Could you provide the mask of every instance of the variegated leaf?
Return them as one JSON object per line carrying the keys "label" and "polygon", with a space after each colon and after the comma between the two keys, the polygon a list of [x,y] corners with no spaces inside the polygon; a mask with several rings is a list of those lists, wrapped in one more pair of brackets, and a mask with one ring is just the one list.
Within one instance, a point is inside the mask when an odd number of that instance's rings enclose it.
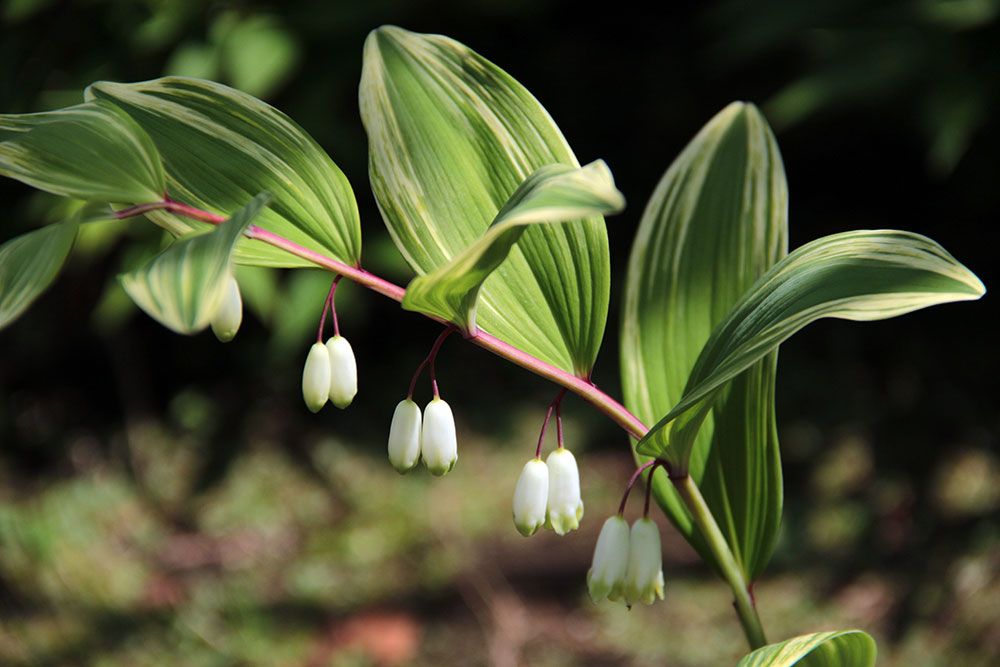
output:
{"label": "variegated leaf", "polygon": [[124,112],[112,104],[99,101],[89,102],[55,111],[18,115],[0,115],[0,174],[14,178],[34,187],[59,195],[82,199],[123,203],[160,200],[165,190],[164,173],[157,150],[149,136]]}
{"label": "variegated leaf", "polygon": [[983,283],[935,242],[918,234],[893,230],[860,230],[823,237],[796,250],[765,274],[731,310],[704,346],[691,374],[683,396],[676,406],[649,431],[636,448],[640,453],[665,458],[678,473],[686,473],[695,436],[702,420],[724,385],[776,348],[783,341],[809,323],[826,316],[859,321],[885,319],[937,304],[978,299],[986,292]]}
{"label": "variegated leaf", "polygon": [[[349,265],[358,264],[361,250],[360,223],[354,194],[344,174],[306,132],[280,111],[249,95],[215,82],[181,77],[169,77],[133,84],[98,82],[86,89],[87,99],[104,99],[122,108],[148,132],[162,155],[166,170],[168,191],[172,199],[227,217],[257,193],[268,190],[274,198],[256,224],[295,243]],[[241,263],[275,266],[313,266],[306,261],[259,241],[242,240],[238,245],[236,258]],[[156,210],[146,215],[178,236],[205,226],[201,224]]]}
{"label": "variegated leaf", "polygon": [[[448,264],[482,236],[510,196],[535,169],[551,164],[580,166],[557,127],[539,102],[503,70],[458,42],[442,36],[417,34],[388,25],[371,32],[365,44],[360,97],[362,118],[369,138],[369,168],[373,191],[394,242],[418,275],[428,274]],[[606,230],[600,216],[558,225],[534,225],[525,230],[504,263],[487,278],[481,289],[476,318],[479,328],[549,363],[580,376],[588,376],[603,337],[608,305],[610,269]]]}
{"label": "variegated leaf", "polygon": [[235,246],[243,231],[261,211],[269,198],[268,193],[262,193],[211,232],[185,237],[173,243],[139,269],[119,276],[119,281],[124,289],[140,308],[166,327],[183,334],[194,334],[206,328],[215,314],[225,293],[228,279],[232,271],[232,257]]}
{"label": "variegated leaf", "polygon": [[576,168],[566,165],[550,165],[537,170],[514,192],[485,233],[474,243],[448,263],[429,274],[413,279],[408,286],[402,305],[405,309],[424,312],[450,321],[469,333],[476,332],[476,305],[482,285],[489,275],[501,265],[528,225],[540,223],[556,223],[570,221],[584,217],[619,212],[624,206],[624,197],[615,187],[611,173],[603,161],[596,161],[582,168]]}

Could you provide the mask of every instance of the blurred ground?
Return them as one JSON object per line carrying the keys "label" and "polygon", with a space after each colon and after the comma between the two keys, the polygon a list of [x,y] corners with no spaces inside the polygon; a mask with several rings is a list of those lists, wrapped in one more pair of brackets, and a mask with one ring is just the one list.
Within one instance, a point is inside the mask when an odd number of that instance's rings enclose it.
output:
{"label": "blurred ground", "polygon": [[[726,590],[664,526],[667,600],[648,608],[589,603],[583,582],[600,522],[614,509],[631,467],[625,442],[612,425],[574,399],[567,401],[567,440],[581,459],[587,515],[582,529],[560,540],[548,533],[523,540],[512,528],[508,509],[516,475],[532,451],[552,387],[455,339],[444,346],[438,376],[460,422],[460,463],[445,479],[397,475],[383,458],[390,413],[440,327],[347,284],[337,292],[341,324],[359,356],[361,392],[349,411],[309,415],[298,396],[301,365],[329,282],[320,272],[240,276],[248,292],[245,325],[233,343],[175,336],[134,311],[113,278],[137,258],[129,246],[160,243],[158,231],[137,222],[89,229],[60,279],[23,319],[0,333],[0,665],[379,665],[733,665],[745,649]],[[93,79],[135,81],[174,72],[215,78],[260,95],[290,114],[329,151],[356,188],[363,223],[366,267],[404,284],[409,273],[387,240],[367,186],[364,137],[355,103],[364,34],[383,22],[452,35],[500,64],[542,100],[583,161],[606,158],[630,204],[624,215],[609,220],[614,276],[610,321],[594,379],[617,395],[617,290],[644,202],[670,161],[703,123],[733,98],[759,103],[775,129],[791,184],[791,246],[847,228],[895,227],[933,236],[992,288],[996,287],[1000,79],[1000,3],[994,0],[852,0],[671,3],[652,15],[646,4],[623,2],[592,15],[569,2],[201,2],[197,0],[7,0],[0,5],[0,113],[20,113],[74,103]],[[781,545],[755,592],[770,639],[821,629],[862,628],[877,637],[881,666],[993,665],[1000,662],[1000,372],[991,293],[978,303],[947,306],[880,323],[819,322],[781,346],[777,407],[785,467],[786,509]],[[0,180],[0,241],[36,226],[52,215],[52,199]]]}

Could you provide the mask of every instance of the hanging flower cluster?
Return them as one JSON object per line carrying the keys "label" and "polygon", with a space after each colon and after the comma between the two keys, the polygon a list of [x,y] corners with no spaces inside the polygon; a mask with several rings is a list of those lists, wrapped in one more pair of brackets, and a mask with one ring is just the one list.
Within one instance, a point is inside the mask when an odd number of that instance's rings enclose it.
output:
{"label": "hanging flower cluster", "polygon": [[[415,468],[421,458],[431,474],[438,476],[444,475],[452,469],[457,461],[457,437],[453,413],[448,403],[440,398],[434,367],[434,362],[438,351],[445,338],[456,329],[449,327],[436,340],[429,355],[420,365],[414,375],[407,398],[397,405],[392,418],[388,442],[388,457],[393,466],[401,475]],[[434,394],[422,413],[412,398],[416,382],[423,369],[428,366]]]}
{"label": "hanging flower cluster", "polygon": [[[348,340],[340,335],[334,300],[336,288],[340,279],[339,275],[333,282],[322,313],[316,342],[311,346],[304,366],[302,380],[302,391],[304,400],[310,412],[317,412],[329,401],[342,410],[349,406],[357,392],[357,366],[353,350]],[[332,312],[334,333],[325,343],[322,342],[323,330],[328,310]]]}
{"label": "hanging flower cluster", "polygon": [[623,516],[625,505],[632,487],[643,470],[650,468],[650,478],[658,465],[659,461],[650,461],[636,471],[629,483],[617,514],[606,520],[597,541],[591,567],[587,575],[588,590],[591,598],[595,604],[606,598],[612,601],[622,600],[629,608],[638,600],[650,605],[656,598],[663,599],[664,579],[662,569],[662,555],[659,528],[649,517],[649,491],[652,485],[647,483],[646,503],[643,517],[635,521],[630,530]]}
{"label": "hanging flower cluster", "polygon": [[[516,484],[513,502],[513,516],[515,527],[524,536],[532,536],[541,526],[562,535],[578,528],[584,511],[581,495],[578,466],[572,453],[564,447],[561,417],[561,402],[565,393],[563,389],[549,407],[541,431],[535,457],[525,464]],[[544,437],[553,409],[556,415],[558,448],[551,452],[544,463],[541,459],[541,450]]]}

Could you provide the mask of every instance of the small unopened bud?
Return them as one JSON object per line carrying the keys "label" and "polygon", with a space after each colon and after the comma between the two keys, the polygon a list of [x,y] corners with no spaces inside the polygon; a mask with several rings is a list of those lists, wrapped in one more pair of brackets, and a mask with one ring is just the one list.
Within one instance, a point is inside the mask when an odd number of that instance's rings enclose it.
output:
{"label": "small unopened bud", "polygon": [[624,590],[627,568],[629,562],[630,538],[629,526],[622,516],[616,514],[605,521],[597,541],[591,567],[587,574],[587,582],[590,596],[595,604],[605,598],[614,601],[621,598]]}
{"label": "small unopened bud", "polygon": [[659,529],[653,521],[647,518],[641,518],[634,523],[631,530],[629,546],[629,559],[624,593],[626,605],[631,606],[637,599],[650,605],[657,596],[662,600],[664,596],[663,592],[664,582],[662,567],[661,545]]}
{"label": "small unopened bud", "polygon": [[406,398],[397,405],[392,418],[388,442],[388,454],[390,462],[397,471],[402,474],[407,472],[416,466],[419,461],[421,452],[421,412],[419,407],[412,399]]}
{"label": "small unopened bud", "polygon": [[232,275],[228,276],[224,295],[218,309],[210,322],[212,330],[218,339],[223,342],[229,342],[234,338],[241,324],[242,318],[242,302],[238,283]]}
{"label": "small unopened bud", "polygon": [[558,535],[564,535],[570,531],[578,528],[584,509],[581,497],[579,473],[575,457],[568,449],[559,448],[550,453],[546,461],[549,475],[549,489],[547,506],[546,527],[553,529]]}
{"label": "small unopened bud", "polygon": [[524,536],[531,536],[545,523],[546,508],[549,486],[549,476],[546,464],[538,457],[527,462],[521,472],[516,484],[513,500],[513,520],[518,531]]}
{"label": "small unopened bud", "polygon": [[454,466],[457,460],[457,439],[454,418],[450,407],[447,402],[435,396],[425,408],[423,416],[421,447],[421,452],[425,465],[433,475],[440,476],[450,471]]}
{"label": "small unopened bud", "polygon": [[343,336],[336,335],[327,340],[326,345],[330,359],[331,377],[329,388],[329,399],[338,408],[343,409],[349,406],[357,392],[357,367],[355,357],[350,343]]}
{"label": "small unopened bud", "polygon": [[325,345],[317,341],[311,347],[303,370],[302,385],[303,398],[310,411],[317,412],[324,406],[328,399],[330,390],[331,373],[329,353]]}

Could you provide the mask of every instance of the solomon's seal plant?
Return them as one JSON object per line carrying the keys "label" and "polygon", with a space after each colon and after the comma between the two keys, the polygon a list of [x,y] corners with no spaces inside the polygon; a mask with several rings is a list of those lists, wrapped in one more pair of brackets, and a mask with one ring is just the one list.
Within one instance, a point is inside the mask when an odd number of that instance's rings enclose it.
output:
{"label": "solomon's seal plant", "polygon": [[[301,389],[308,409],[318,411],[328,400],[346,409],[358,389],[354,353],[339,329],[333,297],[343,277],[445,325],[392,417],[388,442],[389,462],[402,473],[422,460],[435,476],[451,471],[458,456],[454,416],[439,392],[433,362],[451,332],[559,385],[534,454],[517,479],[513,503],[514,526],[526,536],[544,525],[561,535],[578,527],[583,514],[577,460],[563,444],[559,405],[567,391],[579,395],[622,428],[634,448],[637,466],[625,494],[643,476],[647,497],[644,514],[629,530],[621,507],[600,532],[587,582],[592,598],[649,602],[663,596],[659,530],[649,517],[650,498],[731,588],[735,609],[752,651],[740,664],[789,665],[814,654],[830,658],[823,664],[872,665],[875,643],[862,631],[815,633],[768,645],[750,590],[774,552],[782,510],[781,463],[774,410],[776,350],[784,340],[817,318],[878,320],[940,303],[978,299],[986,291],[979,279],[930,238],[898,230],[861,230],[820,238],[790,253],[787,248],[787,187],[780,152],[767,123],[754,105],[734,102],[711,119],[666,171],[642,214],[626,277],[620,352],[624,402],[615,400],[590,381],[608,317],[610,264],[604,216],[621,212],[625,202],[603,160],[581,166],[551,117],[525,88],[491,62],[452,39],[385,26],[372,32],[365,43],[359,96],[362,120],[368,136],[370,184],[390,237],[417,276],[404,289],[361,268],[361,228],[353,190],[345,175],[309,135],[280,111],[240,91],[210,81],[173,77],[137,83],[94,82],[78,105],[43,113],[0,116],[0,173],[42,190],[85,202],[69,217],[0,245],[0,326],[8,326],[54,281],[82,224],[143,216],[175,237],[159,255],[119,276],[121,287],[149,316],[178,333],[195,334],[211,326],[222,341],[234,337],[242,315],[233,264],[291,268],[319,267],[333,274],[314,342],[306,355]],[[423,368],[429,369],[432,397],[422,413],[412,396]],[[542,439],[554,410],[559,443],[542,463]],[[323,341],[327,312],[333,319],[333,336]]]}

